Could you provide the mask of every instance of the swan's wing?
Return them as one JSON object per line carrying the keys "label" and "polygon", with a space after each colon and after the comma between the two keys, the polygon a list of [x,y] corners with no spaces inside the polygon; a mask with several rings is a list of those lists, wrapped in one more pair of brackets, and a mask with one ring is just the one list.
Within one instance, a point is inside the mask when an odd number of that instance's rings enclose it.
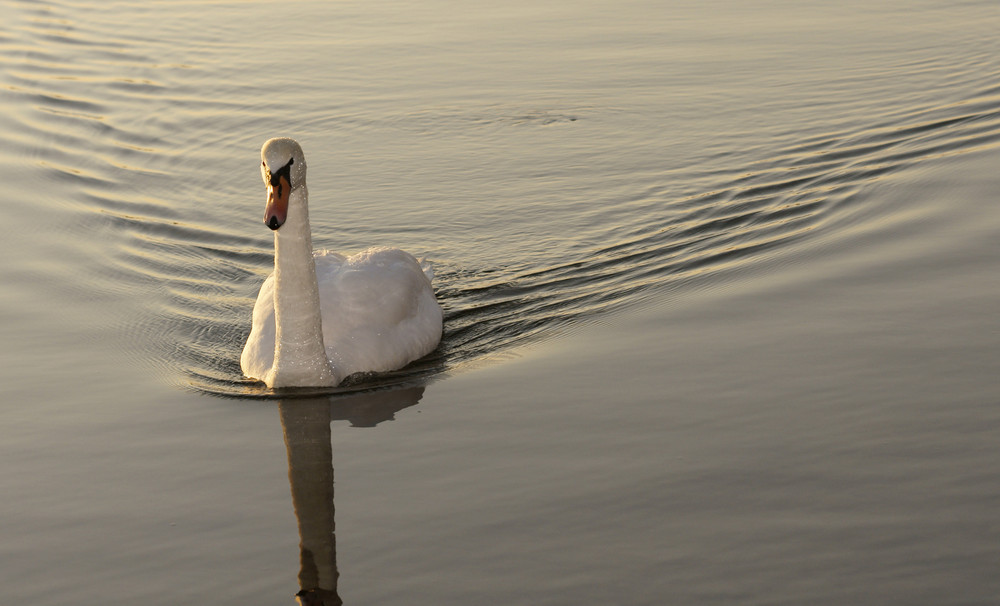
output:
{"label": "swan's wing", "polygon": [[376,248],[368,250],[348,258],[317,256],[317,271],[323,319],[324,341],[331,361],[344,375],[360,371],[381,371],[399,368],[433,350],[441,337],[441,311],[424,270],[412,255],[397,249]]}

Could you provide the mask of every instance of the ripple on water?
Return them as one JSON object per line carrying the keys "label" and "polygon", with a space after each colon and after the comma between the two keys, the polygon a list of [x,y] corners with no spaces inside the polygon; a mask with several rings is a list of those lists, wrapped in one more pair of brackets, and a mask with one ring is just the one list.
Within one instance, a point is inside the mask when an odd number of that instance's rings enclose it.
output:
{"label": "ripple on water", "polygon": [[[437,288],[445,311],[445,335],[438,351],[409,369],[356,383],[340,390],[362,389],[404,382],[476,361],[552,333],[559,329],[694,281],[718,280],[745,266],[764,262],[772,252],[785,250],[836,224],[850,226],[845,218],[862,199],[857,193],[867,184],[916,166],[923,160],[949,153],[965,153],[1000,143],[1000,98],[981,98],[977,101],[932,111],[921,108],[891,124],[822,136],[794,145],[714,183],[709,191],[674,200],[654,186],[630,204],[660,212],[626,213],[618,219],[632,224],[611,224],[619,238],[581,252],[580,256],[551,265],[472,269],[439,263]],[[270,396],[272,392],[239,380],[236,359],[246,331],[240,327],[252,303],[256,282],[251,280],[242,302],[205,299],[205,306],[233,310],[235,325],[210,321],[214,313],[195,304],[179,306],[178,313],[198,320],[190,337],[223,336],[231,345],[221,347],[206,338],[200,346],[178,345],[177,356],[185,359],[191,385],[199,389],[231,395]],[[267,265],[271,261],[268,243],[257,242],[253,263]]]}
{"label": "ripple on water", "polygon": [[[164,39],[152,40],[115,30],[115,18],[98,19],[71,5],[21,3],[25,19],[0,33],[2,84],[16,111],[5,119],[4,143],[15,143],[54,194],[40,203],[67,216],[64,247],[83,246],[84,237],[101,240],[101,253],[86,256],[99,280],[87,286],[138,299],[134,309],[120,321],[137,351],[153,359],[167,380],[214,393],[244,397],[275,394],[241,378],[237,359],[249,329],[249,312],[272,258],[270,234],[258,224],[255,155],[260,141],[291,126],[321,136],[362,137],[372,131],[421,142],[476,142],[474,149],[486,155],[492,143],[521,136],[528,146],[581,135],[645,142],[641,133],[620,134],[630,111],[586,100],[459,100],[435,105],[394,104],[364,82],[359,95],[382,109],[329,94],[321,107],[305,107],[292,96],[279,96],[246,72],[237,71],[216,40],[173,40],[181,29],[164,28]],[[985,53],[952,70],[944,59],[898,63],[895,68],[943,78],[967,95],[944,100],[940,93],[872,110],[878,100],[855,99],[867,112],[804,129],[797,123],[741,156],[728,149],[705,153],[706,166],[652,167],[637,152],[624,161],[625,170],[585,188],[562,176],[567,195],[545,206],[530,198],[509,213],[528,227],[572,212],[582,233],[547,233],[548,242],[517,240],[517,229],[459,219],[419,227],[367,225],[358,240],[409,236],[438,253],[436,287],[445,312],[445,334],[437,352],[401,371],[357,379],[334,394],[404,383],[476,362],[607,312],[698,283],[720,282],[816,236],[848,237],[854,226],[882,212],[861,194],[866,186],[934,158],[996,147],[1000,144],[1000,93],[994,61]],[[374,152],[374,172],[394,180],[403,164]],[[316,85],[311,73],[289,72],[288,81],[305,95]],[[469,165],[482,174],[506,159],[492,157]],[[501,249],[502,263],[476,253],[486,245]],[[549,166],[532,167],[535,181],[554,179]],[[333,69],[329,60],[311,65],[318,74]],[[405,167],[413,174],[431,170],[422,163]],[[498,242],[498,233],[512,234],[512,242]]]}

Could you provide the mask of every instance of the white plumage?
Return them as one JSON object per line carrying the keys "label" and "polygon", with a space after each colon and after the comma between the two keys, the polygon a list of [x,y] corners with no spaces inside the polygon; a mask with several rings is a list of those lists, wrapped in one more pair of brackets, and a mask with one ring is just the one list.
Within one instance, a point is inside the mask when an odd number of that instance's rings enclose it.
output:
{"label": "white plumage", "polygon": [[244,375],[264,381],[270,387],[335,385],[355,372],[394,370],[431,352],[438,345],[442,330],[442,314],[431,285],[433,270],[402,250],[390,248],[372,248],[349,257],[327,251],[313,254],[308,217],[308,194],[305,182],[305,161],[299,144],[290,139],[271,139],[262,146],[262,175],[270,193],[264,220],[275,232],[275,271],[264,281],[253,311],[251,332],[240,360]]}

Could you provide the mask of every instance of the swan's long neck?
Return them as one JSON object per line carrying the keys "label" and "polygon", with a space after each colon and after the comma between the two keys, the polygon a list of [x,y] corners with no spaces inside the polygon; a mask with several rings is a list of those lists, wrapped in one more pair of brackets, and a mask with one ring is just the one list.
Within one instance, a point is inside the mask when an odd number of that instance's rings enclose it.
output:
{"label": "swan's long neck", "polygon": [[290,193],[288,211],[286,222],[275,233],[275,299],[274,303],[276,330],[274,362],[267,383],[273,387],[294,386],[315,386],[336,385],[339,380],[329,363],[323,340],[319,293],[308,216],[308,193],[304,183]]}

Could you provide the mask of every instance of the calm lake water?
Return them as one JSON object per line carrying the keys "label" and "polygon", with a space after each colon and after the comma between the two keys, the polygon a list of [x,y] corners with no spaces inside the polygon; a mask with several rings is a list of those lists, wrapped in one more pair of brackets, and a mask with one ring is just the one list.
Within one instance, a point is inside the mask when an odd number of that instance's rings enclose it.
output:
{"label": "calm lake water", "polygon": [[[1,243],[0,602],[14,604],[293,604],[299,589],[324,588],[326,603],[367,604],[995,604],[1000,591],[1000,8],[994,0],[854,2],[447,2],[0,2],[0,167],[7,229]],[[309,398],[268,391],[241,378],[238,361],[257,291],[272,265],[272,236],[261,220],[265,196],[258,171],[260,143],[272,136],[297,137],[308,156],[314,244],[349,253],[371,245],[396,245],[434,262],[446,331],[439,350],[409,368]]]}

